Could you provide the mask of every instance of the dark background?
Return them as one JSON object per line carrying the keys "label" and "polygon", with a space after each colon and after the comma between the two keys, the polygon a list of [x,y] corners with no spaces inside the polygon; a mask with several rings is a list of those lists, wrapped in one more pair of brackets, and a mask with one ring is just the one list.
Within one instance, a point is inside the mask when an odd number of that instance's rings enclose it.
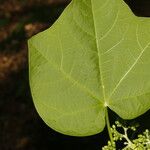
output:
{"label": "dark background", "polygon": [[[81,138],[67,136],[57,133],[45,125],[45,124],[38,115],[34,107],[32,100],[29,86],[28,75],[27,40],[33,35],[49,27],[58,17],[69,2],[68,0],[4,0],[0,0],[0,150],[55,150],[59,149],[72,150],[100,150],[102,145],[106,145],[108,137],[106,130],[100,134],[94,136]],[[150,0],[126,0],[135,14],[139,16],[150,16]],[[135,134],[140,133],[146,128],[150,128],[150,110],[142,116],[134,120],[127,122],[130,124],[139,122],[140,126]],[[118,119],[115,114],[111,113],[111,121]]]}

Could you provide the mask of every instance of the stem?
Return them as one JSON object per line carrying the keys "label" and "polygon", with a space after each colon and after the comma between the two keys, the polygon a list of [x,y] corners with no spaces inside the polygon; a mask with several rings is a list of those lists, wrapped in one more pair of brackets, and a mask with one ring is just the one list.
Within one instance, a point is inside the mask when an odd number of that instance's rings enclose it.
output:
{"label": "stem", "polygon": [[124,133],[123,137],[127,140],[128,144],[132,145],[133,144],[129,138],[127,132],[128,128],[124,128]]}
{"label": "stem", "polygon": [[110,123],[109,118],[108,109],[107,106],[105,111],[106,115],[106,120],[107,128],[110,140],[112,145],[113,145],[113,137],[111,131]]}
{"label": "stem", "polygon": [[123,136],[126,141],[127,141],[127,145],[126,148],[130,148],[135,149],[136,145],[135,147],[134,143],[132,143],[132,142],[129,138],[127,132],[128,128],[124,128],[123,126],[124,131],[124,135]]}

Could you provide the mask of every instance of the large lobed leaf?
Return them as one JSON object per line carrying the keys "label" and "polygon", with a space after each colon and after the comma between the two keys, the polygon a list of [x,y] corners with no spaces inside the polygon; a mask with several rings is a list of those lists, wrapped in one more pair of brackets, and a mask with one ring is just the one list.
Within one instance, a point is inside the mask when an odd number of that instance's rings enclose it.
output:
{"label": "large lobed leaf", "polygon": [[124,119],[132,119],[146,112],[150,107],[150,23],[150,18],[139,18],[134,15],[123,0],[73,0],[63,13],[56,23],[49,29],[35,36],[29,40],[29,54],[30,58],[29,62],[30,66],[30,84],[33,97],[36,108],[43,120],[52,128],[64,134],[78,136],[83,136],[92,135],[101,132],[105,125],[105,112],[108,106],[111,109]]}

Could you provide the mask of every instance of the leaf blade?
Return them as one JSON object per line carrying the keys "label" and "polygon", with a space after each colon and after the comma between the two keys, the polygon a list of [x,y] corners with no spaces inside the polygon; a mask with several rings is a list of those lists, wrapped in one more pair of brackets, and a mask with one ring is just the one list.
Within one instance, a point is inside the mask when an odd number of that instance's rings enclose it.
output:
{"label": "leaf blade", "polygon": [[[55,24],[49,29],[32,38],[29,42],[30,56],[30,81],[33,98],[37,109],[42,118],[50,127],[64,134],[79,136],[93,135],[102,131],[105,125],[105,110],[108,107],[114,111],[123,118],[128,119],[134,118],[142,114],[150,108],[149,94],[150,90],[150,82],[149,78],[150,74],[149,68],[150,62],[148,58],[150,55],[149,47],[150,37],[148,33],[150,23],[149,19],[143,19],[135,17],[124,2],[120,0],[108,0],[104,4],[102,0],[96,1],[98,0],[73,0]],[[144,41],[144,35],[147,35]]]}

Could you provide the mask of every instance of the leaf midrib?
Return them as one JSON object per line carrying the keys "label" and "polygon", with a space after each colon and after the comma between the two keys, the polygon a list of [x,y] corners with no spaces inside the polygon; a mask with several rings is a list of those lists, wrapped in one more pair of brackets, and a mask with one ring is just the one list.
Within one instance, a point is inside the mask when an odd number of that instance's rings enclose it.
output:
{"label": "leaf midrib", "polygon": [[98,57],[98,61],[99,71],[100,79],[101,83],[98,83],[102,85],[103,100],[105,101],[105,91],[104,87],[105,89],[104,84],[102,74],[101,75],[102,71],[100,66],[101,62],[101,57],[99,47],[98,37],[97,32],[96,21],[94,11],[92,0],[91,1],[91,8],[93,23],[94,29],[95,39],[95,43],[97,51]]}

